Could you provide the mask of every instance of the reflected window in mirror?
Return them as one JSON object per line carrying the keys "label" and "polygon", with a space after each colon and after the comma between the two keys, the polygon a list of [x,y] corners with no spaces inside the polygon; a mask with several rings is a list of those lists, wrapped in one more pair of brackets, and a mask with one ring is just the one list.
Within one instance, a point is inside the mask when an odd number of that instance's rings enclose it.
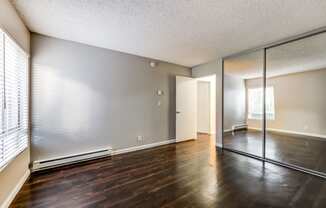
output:
{"label": "reflected window in mirror", "polygon": [[[248,119],[258,120],[262,120],[263,118],[263,105],[262,107],[263,99],[263,88],[261,87],[259,88],[249,88],[248,91]],[[274,120],[275,119],[274,88],[270,86],[266,88],[266,119],[270,120]]]}

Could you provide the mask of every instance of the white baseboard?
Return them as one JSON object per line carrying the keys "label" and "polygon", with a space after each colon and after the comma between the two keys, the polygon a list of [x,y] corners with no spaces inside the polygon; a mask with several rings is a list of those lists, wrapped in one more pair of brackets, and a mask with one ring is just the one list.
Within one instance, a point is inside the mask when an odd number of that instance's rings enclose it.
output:
{"label": "white baseboard", "polygon": [[[310,133],[301,132],[286,130],[281,129],[267,128],[267,131],[283,133],[287,134],[302,135],[300,136],[316,137],[326,139],[326,135]],[[253,127],[248,127],[248,129],[254,130],[261,131],[261,129]]]}
{"label": "white baseboard", "polygon": [[232,132],[232,129],[226,129],[225,128],[224,133]]}
{"label": "white baseboard", "polygon": [[248,129],[251,130],[261,130],[261,128],[259,128],[248,126]]}
{"label": "white baseboard", "polygon": [[188,139],[188,138],[184,139],[175,140],[176,143],[181,142],[189,141],[193,140],[197,140],[193,138]]}
{"label": "white baseboard", "polygon": [[197,134],[212,134],[209,132],[201,131],[197,131]]}
{"label": "white baseboard", "polygon": [[142,150],[155,147],[164,145],[174,143],[177,141],[174,139],[169,139],[164,141],[153,143],[137,146],[125,148],[121,149],[113,150],[112,155],[116,155],[125,153],[132,152],[140,150]]}
{"label": "white baseboard", "polygon": [[17,184],[11,192],[7,198],[4,202],[0,207],[1,208],[8,208],[24,184],[25,182],[28,178],[30,174],[30,170],[28,169],[21,178],[18,182]]}
{"label": "white baseboard", "polygon": [[216,143],[216,146],[222,148],[223,147],[222,143]]}

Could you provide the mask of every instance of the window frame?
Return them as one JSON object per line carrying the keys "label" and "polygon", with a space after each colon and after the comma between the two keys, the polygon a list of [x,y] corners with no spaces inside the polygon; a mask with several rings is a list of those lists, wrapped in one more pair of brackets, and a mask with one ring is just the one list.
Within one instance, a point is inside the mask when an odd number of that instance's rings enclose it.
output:
{"label": "window frame", "polygon": [[[261,99],[263,99],[263,92],[264,88],[262,87],[253,87],[247,89],[247,119],[250,120],[263,120],[263,114],[264,116],[263,107],[263,100],[261,100],[261,113],[253,112],[250,111],[251,107],[250,106],[251,102],[250,101],[250,90],[257,90],[262,91],[257,93],[261,93]],[[266,115],[266,120],[275,120],[276,113],[275,110],[275,99],[274,86],[266,86],[266,95],[265,106],[267,106],[267,94],[268,89],[271,89],[272,99],[272,104],[271,102],[272,108],[272,112],[267,112],[268,107],[265,107]]]}
{"label": "window frame", "polygon": [[[5,138],[12,137],[15,133],[26,132],[26,147],[25,145],[21,148],[16,148],[12,154],[14,155],[9,157],[9,159],[0,160],[0,173],[13,161],[27,149],[30,147],[30,57],[29,53],[25,51],[25,50],[5,29],[0,26],[0,40],[2,43],[2,47],[3,53],[1,58],[3,58],[3,62],[0,67],[3,68],[4,77],[3,78],[3,95],[0,95],[2,97],[1,102],[3,102],[0,107],[2,119],[1,125],[2,125],[0,133],[0,137],[4,137],[0,139],[0,148],[5,148],[4,147]],[[19,97],[17,99],[18,104],[18,108],[17,117],[18,115],[17,125],[10,129],[4,129],[4,122],[6,122],[5,113],[6,115],[6,109],[5,104],[6,94],[5,73],[6,75],[5,66],[5,44],[6,38],[10,40],[20,51],[23,55],[26,62],[26,66],[25,71],[26,69],[25,79],[26,89],[24,89],[26,94],[26,106],[27,110],[26,115],[26,128],[22,128],[23,123],[21,120],[21,114],[23,113],[20,101],[22,100],[21,96],[22,92],[17,93]],[[2,149],[2,154],[0,157],[5,157],[4,151],[6,150]],[[23,84],[20,82],[16,84],[18,85]]]}

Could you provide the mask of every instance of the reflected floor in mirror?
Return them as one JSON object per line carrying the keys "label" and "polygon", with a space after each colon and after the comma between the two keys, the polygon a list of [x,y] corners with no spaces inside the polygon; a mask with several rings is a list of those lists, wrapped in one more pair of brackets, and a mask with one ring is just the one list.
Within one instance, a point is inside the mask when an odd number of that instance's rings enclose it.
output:
{"label": "reflected floor in mirror", "polygon": [[[313,170],[326,173],[326,159],[325,155],[326,149],[326,139],[321,138],[304,136],[300,135],[288,134],[276,132],[267,132],[266,139],[266,158],[268,158],[279,162],[283,162],[299,166]],[[252,154],[259,156],[262,156],[262,143],[263,139],[261,131],[251,130],[242,130],[231,133],[226,133],[224,136],[224,143],[225,147]]]}
{"label": "reflected floor in mirror", "polygon": [[224,133],[224,147],[227,148],[251,154],[257,156],[262,157],[263,147],[263,136],[261,132],[252,130],[239,130],[235,131]]}
{"label": "reflected floor in mirror", "polygon": [[80,164],[32,174],[15,199],[11,207],[102,207],[210,207],[326,207],[326,180],[306,174],[250,158],[215,148],[213,136],[199,134],[197,140],[167,145],[159,147],[87,162]]}

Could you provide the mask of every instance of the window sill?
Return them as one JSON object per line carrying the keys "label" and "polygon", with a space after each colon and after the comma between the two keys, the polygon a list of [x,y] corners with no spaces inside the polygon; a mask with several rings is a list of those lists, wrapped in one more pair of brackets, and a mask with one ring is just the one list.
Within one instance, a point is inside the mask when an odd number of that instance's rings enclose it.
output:
{"label": "window sill", "polygon": [[21,150],[12,158],[0,167],[0,173],[5,170],[7,166],[8,166],[16,159],[26,150],[27,150],[29,146],[27,145],[26,147]]}

